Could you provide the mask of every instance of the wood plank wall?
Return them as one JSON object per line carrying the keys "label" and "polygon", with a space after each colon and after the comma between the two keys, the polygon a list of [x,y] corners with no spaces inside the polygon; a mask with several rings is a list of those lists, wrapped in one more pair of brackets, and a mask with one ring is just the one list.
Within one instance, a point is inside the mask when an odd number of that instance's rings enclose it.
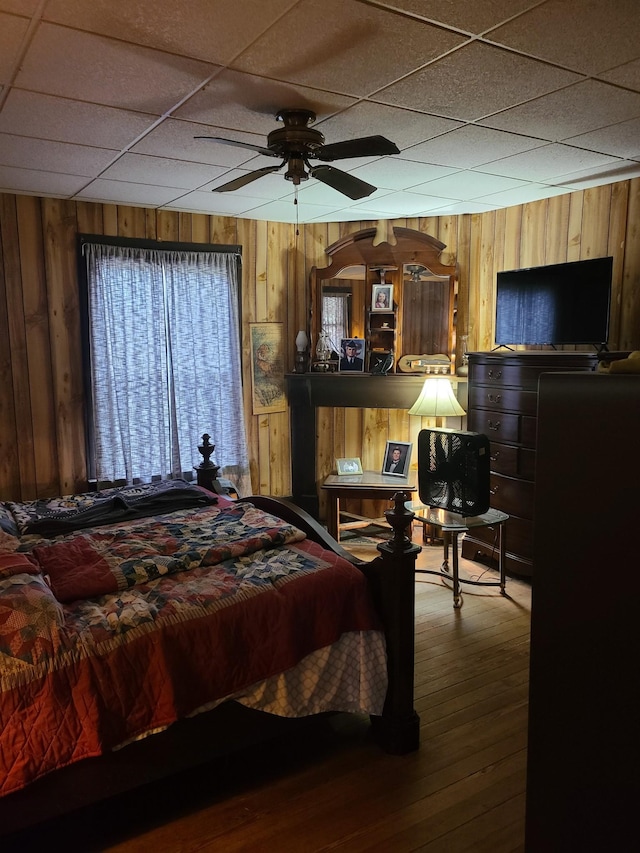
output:
{"label": "wood plank wall", "polygon": [[[254,492],[282,495],[290,494],[290,447],[288,412],[254,416],[251,410],[248,322],[283,322],[289,368],[293,366],[294,342],[298,329],[307,327],[310,269],[327,265],[326,247],[345,234],[374,224],[363,222],[300,225],[298,235],[294,225],[205,215],[0,194],[0,499],[26,500],[85,489],[86,473],[76,257],[76,234],[85,233],[195,242],[236,243],[243,245],[242,315],[246,421]],[[397,220],[393,223],[425,232],[445,243],[444,263],[459,263],[458,334],[468,334],[471,351],[492,348],[495,275],[498,270],[613,254],[614,282],[610,349],[640,349],[640,178],[484,214]],[[332,470],[336,456],[360,456],[365,468],[380,469],[386,440],[417,441],[417,433],[426,424],[398,410],[329,408],[318,411],[317,473],[319,482]]]}

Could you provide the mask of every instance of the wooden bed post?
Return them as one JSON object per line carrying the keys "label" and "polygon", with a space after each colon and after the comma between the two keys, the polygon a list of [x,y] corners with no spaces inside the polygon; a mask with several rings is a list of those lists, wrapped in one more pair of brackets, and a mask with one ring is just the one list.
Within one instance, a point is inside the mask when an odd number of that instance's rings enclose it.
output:
{"label": "wooden bed post", "polygon": [[419,729],[420,719],[414,708],[415,592],[415,562],[420,549],[406,534],[415,515],[403,506],[411,496],[399,491],[394,496],[394,508],[384,513],[394,532],[392,540],[376,546],[381,556],[365,569],[370,579],[377,609],[384,621],[387,649],[389,685],[382,717],[371,717],[375,736],[385,751],[394,754],[402,754],[418,749],[420,737]]}

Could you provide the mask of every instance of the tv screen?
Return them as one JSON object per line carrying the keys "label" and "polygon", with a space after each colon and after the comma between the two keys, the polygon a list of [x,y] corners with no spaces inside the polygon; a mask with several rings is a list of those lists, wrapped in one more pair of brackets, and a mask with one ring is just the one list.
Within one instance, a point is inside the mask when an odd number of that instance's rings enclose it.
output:
{"label": "tv screen", "polygon": [[590,344],[602,347],[608,343],[613,257],[605,257],[532,268],[497,272],[495,343],[500,346],[517,345],[567,345]]}

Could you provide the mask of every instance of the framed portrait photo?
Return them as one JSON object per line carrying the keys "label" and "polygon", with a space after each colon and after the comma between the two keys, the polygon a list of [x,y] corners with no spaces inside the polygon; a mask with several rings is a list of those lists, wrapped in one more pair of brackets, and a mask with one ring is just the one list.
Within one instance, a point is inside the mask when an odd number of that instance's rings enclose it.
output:
{"label": "framed portrait photo", "polygon": [[386,446],[382,469],[382,474],[406,478],[407,476],[411,459],[412,443],[397,441],[387,441]]}
{"label": "framed portrait photo", "polygon": [[345,475],[362,474],[363,472],[360,458],[339,458],[336,460],[337,474],[340,475]]}
{"label": "framed portrait photo", "polygon": [[341,339],[341,350],[339,364],[339,372],[364,372],[365,356],[364,358],[365,340],[358,338]]}
{"label": "framed portrait photo", "polygon": [[393,310],[393,285],[389,284],[381,284],[372,286],[372,299],[371,310],[375,312],[389,312]]}

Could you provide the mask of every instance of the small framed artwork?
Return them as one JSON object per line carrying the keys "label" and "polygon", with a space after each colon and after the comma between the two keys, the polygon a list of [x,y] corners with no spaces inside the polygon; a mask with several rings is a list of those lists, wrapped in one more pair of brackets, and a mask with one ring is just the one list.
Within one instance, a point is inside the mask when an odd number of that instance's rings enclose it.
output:
{"label": "small framed artwork", "polygon": [[387,441],[386,446],[382,469],[382,473],[386,475],[402,477],[406,477],[408,473],[411,457],[412,445],[411,443],[396,441]]}
{"label": "small framed artwork", "polygon": [[347,475],[362,474],[363,472],[360,458],[338,458],[336,461],[337,471],[338,475]]}
{"label": "small framed artwork", "polygon": [[283,324],[278,322],[272,323],[250,323],[251,363],[253,415],[257,414],[286,411],[287,404],[285,390],[284,367]]}
{"label": "small framed artwork", "polygon": [[365,343],[363,339],[356,338],[354,339],[341,339],[341,354],[339,362],[339,372],[364,372],[364,345]]}
{"label": "small framed artwork", "polygon": [[393,285],[388,284],[372,285],[372,301],[371,310],[375,312],[388,312],[393,310]]}

